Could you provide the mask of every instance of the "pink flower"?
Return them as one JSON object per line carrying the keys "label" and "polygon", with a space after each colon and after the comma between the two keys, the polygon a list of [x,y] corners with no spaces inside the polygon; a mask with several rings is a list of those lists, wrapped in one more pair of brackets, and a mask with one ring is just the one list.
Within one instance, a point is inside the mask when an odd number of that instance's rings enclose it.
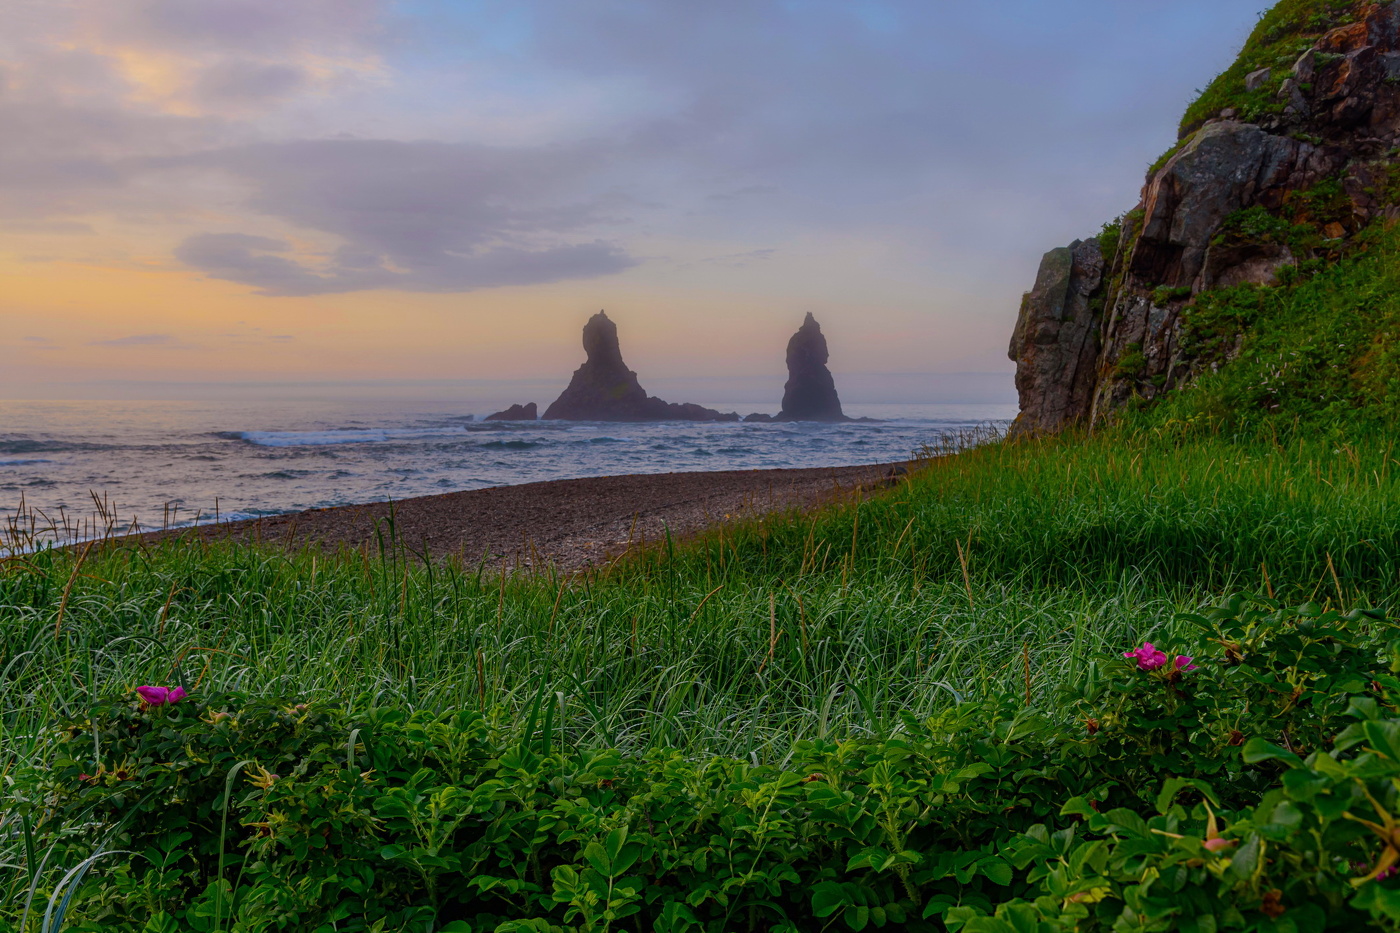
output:
{"label": "pink flower", "polygon": [[1157,648],[1151,643],[1144,643],[1142,647],[1129,652],[1125,652],[1123,656],[1129,659],[1136,659],[1138,668],[1147,671],[1159,669],[1167,664],[1168,656]]}
{"label": "pink flower", "polygon": [[1174,663],[1174,669],[1178,671],[1192,671],[1198,668],[1194,665],[1192,656],[1177,656]]}
{"label": "pink flower", "polygon": [[145,705],[153,707],[176,703],[187,696],[186,692],[183,687],[169,688],[143,685],[136,688],[137,693]]}

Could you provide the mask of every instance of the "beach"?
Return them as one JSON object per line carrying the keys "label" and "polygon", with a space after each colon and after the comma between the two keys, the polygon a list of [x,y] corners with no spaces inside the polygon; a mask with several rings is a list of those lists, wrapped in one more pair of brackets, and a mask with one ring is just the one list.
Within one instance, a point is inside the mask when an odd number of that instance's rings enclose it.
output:
{"label": "beach", "polygon": [[802,509],[887,486],[900,464],[624,475],[547,481],[470,490],[384,502],[334,507],[143,534],[141,540],[153,542],[194,535],[210,541],[229,540],[292,548],[314,546],[330,552],[345,550],[377,552],[381,542],[395,541],[420,555],[522,570],[551,568],[568,572],[606,564],[671,534],[675,538],[690,536],[712,526],[794,508]]}

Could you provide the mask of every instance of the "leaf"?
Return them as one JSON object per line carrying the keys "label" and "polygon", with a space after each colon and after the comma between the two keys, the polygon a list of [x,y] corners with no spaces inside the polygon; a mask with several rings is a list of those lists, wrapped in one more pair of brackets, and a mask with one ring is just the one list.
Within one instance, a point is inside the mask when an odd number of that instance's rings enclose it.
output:
{"label": "leaf", "polygon": [[1370,745],[1378,752],[1396,763],[1400,763],[1400,722],[1392,721],[1368,721],[1363,724],[1363,729]]}
{"label": "leaf", "polygon": [[995,884],[1002,886],[1007,886],[1011,884],[1014,877],[1013,869],[1005,860],[995,857],[988,857],[979,861],[978,868],[981,873]]}
{"label": "leaf", "polygon": [[1208,782],[1199,779],[1174,777],[1165,782],[1163,789],[1156,801],[1156,808],[1159,814],[1166,814],[1174,802],[1176,797],[1180,792],[1188,787],[1197,791],[1210,800],[1213,805],[1220,807],[1220,798]]}
{"label": "leaf", "polygon": [[1241,881],[1247,882],[1251,880],[1260,866],[1260,858],[1262,846],[1262,838],[1256,834],[1251,834],[1249,840],[1239,848],[1231,862],[1230,871]]}
{"label": "leaf", "polygon": [[[1075,796],[1068,801],[1060,808],[1059,815],[1064,816],[1076,815],[1088,818],[1094,815],[1094,811],[1088,798],[1081,796]],[[1043,834],[1045,828],[1039,827]]]}
{"label": "leaf", "polygon": [[142,933],[181,933],[181,927],[172,916],[162,910],[152,915],[142,929]]}
{"label": "leaf", "polygon": [[1262,738],[1256,736],[1249,739],[1242,748],[1242,756],[1245,763],[1254,764],[1270,760],[1279,760],[1294,768],[1303,767],[1303,762],[1297,755],[1282,748]]}
{"label": "leaf", "polygon": [[825,881],[814,886],[812,892],[812,905],[814,915],[820,918],[827,917],[852,903],[844,885],[830,881]]}

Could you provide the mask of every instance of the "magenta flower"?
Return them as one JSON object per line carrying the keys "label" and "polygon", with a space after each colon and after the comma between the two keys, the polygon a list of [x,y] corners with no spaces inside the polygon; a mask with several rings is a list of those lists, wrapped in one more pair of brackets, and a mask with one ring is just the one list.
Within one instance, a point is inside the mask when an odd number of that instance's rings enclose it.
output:
{"label": "magenta flower", "polygon": [[152,707],[173,704],[185,698],[187,694],[183,687],[170,688],[144,685],[135,689],[145,705]]}
{"label": "magenta flower", "polygon": [[1176,656],[1174,664],[1174,669],[1178,671],[1192,671],[1198,668],[1194,665],[1192,656]]}
{"label": "magenta flower", "polygon": [[1145,643],[1140,648],[1124,653],[1124,657],[1130,659],[1136,659],[1138,668],[1147,671],[1159,669],[1167,664],[1168,656],[1157,648],[1151,643]]}

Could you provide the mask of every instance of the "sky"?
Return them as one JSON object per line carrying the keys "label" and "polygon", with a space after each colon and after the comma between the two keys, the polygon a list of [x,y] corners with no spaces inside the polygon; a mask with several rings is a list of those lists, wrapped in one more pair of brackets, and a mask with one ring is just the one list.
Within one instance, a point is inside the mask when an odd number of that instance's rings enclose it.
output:
{"label": "sky", "polygon": [[618,323],[625,357],[646,386],[685,387],[712,400],[782,383],[784,343],[810,310],[829,336],[833,368],[877,401],[935,401],[962,380],[1009,392],[1007,346],[1019,303],[1045,251],[1089,235],[1136,203],[1146,166],[1172,143],[1183,107],[1232,59],[1267,0],[400,0],[5,0],[0,5],[0,397],[211,397],[267,385],[448,395],[491,380],[563,380],[581,361],[580,326],[601,307]]}

